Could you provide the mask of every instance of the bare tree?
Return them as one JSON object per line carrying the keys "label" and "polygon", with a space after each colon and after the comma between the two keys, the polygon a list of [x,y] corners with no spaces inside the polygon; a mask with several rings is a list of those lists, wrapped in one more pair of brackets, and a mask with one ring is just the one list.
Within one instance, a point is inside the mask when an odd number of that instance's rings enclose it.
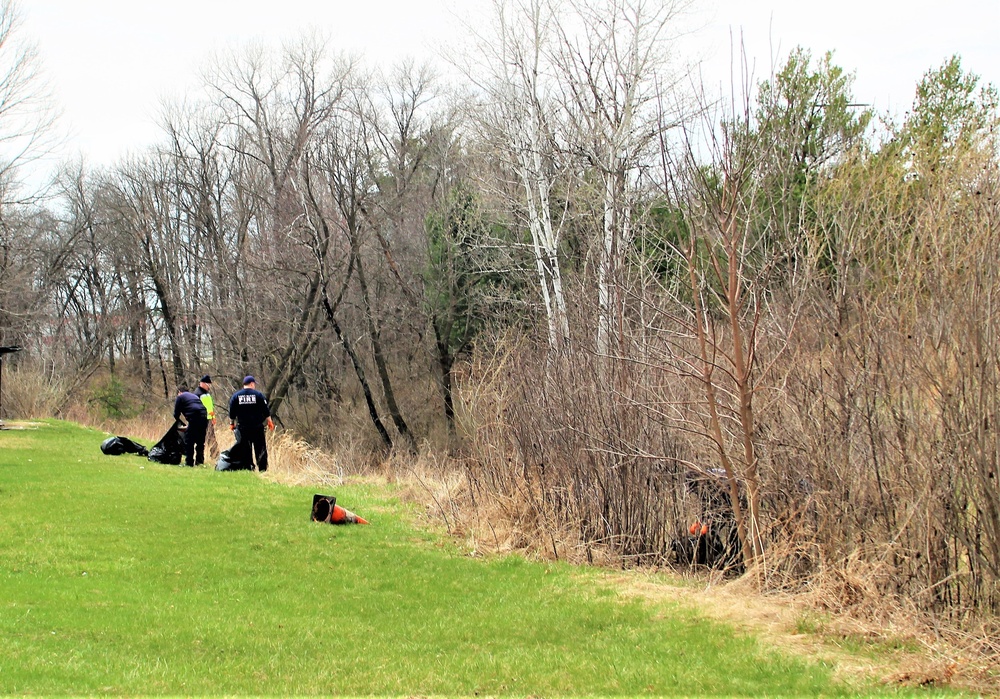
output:
{"label": "bare tree", "polygon": [[567,214],[564,203],[562,210],[553,196],[569,164],[558,144],[558,116],[557,89],[549,55],[556,36],[559,10],[546,0],[496,0],[494,4],[494,24],[491,34],[479,34],[479,58],[466,76],[481,91],[482,103],[477,111],[480,131],[502,157],[500,176],[512,178],[517,187],[513,190],[506,181],[498,183],[497,191],[507,197],[515,190],[520,195],[509,203],[521,215],[530,235],[536,276],[546,315],[550,348],[556,350],[564,347],[569,338],[569,326],[559,250],[561,233]]}
{"label": "bare tree", "polygon": [[[307,232],[300,229],[304,213],[293,182],[316,135],[326,128],[352,80],[353,63],[345,57],[331,55],[322,41],[311,39],[287,46],[279,62],[260,46],[252,47],[218,66],[209,81],[230,132],[225,145],[243,157],[247,174],[257,167],[262,175],[253,191],[262,204],[257,225],[257,239],[251,255],[242,259],[243,266],[256,268],[275,285],[294,283],[286,297],[297,311],[290,315],[280,299],[274,298],[275,305],[265,314],[273,323],[271,334],[283,338],[275,353],[264,347],[263,356],[271,355],[266,387],[276,412],[302,366],[315,347],[324,322],[321,289],[324,282],[317,268],[301,264],[312,259]],[[273,275],[274,270],[285,270],[286,275]]]}
{"label": "bare tree", "polygon": [[597,282],[598,304],[596,351],[601,356],[609,356],[613,337],[623,342],[625,297],[622,289],[625,260],[633,242],[635,222],[642,212],[636,210],[645,198],[642,188],[643,172],[655,162],[655,148],[662,130],[679,124],[682,114],[666,116],[656,108],[666,103],[659,96],[670,94],[670,104],[683,105],[678,77],[670,78],[670,41],[676,34],[675,24],[685,5],[681,0],[574,0],[564,3],[553,3],[553,13],[565,7],[555,28],[559,38],[551,50],[563,94],[560,101],[569,128],[566,147],[582,158],[588,171],[597,171],[601,225],[597,246]]}
{"label": "bare tree", "polygon": [[190,327],[191,316],[185,300],[194,297],[197,280],[191,275],[198,267],[198,259],[191,244],[191,232],[180,214],[180,200],[172,161],[167,157],[153,153],[144,159],[135,158],[112,176],[106,191],[109,225],[115,227],[124,243],[119,253],[129,257],[142,272],[144,290],[148,290],[153,301],[149,308],[156,311],[150,319],[154,328],[160,329],[172,367],[173,385],[182,385],[191,366]]}
{"label": "bare tree", "polygon": [[[0,5],[0,338],[10,335],[24,336],[25,310],[34,307],[37,311],[40,306],[30,303],[22,308],[16,299],[22,297],[27,301],[38,291],[36,274],[46,277],[44,261],[36,259],[23,268],[24,256],[33,246],[30,241],[33,237],[30,226],[24,225],[33,216],[22,207],[36,199],[37,191],[26,186],[22,168],[45,153],[53,138],[55,114],[34,47],[25,42],[19,34],[20,20],[16,3],[11,0],[1,0]],[[60,258],[56,250],[54,262],[58,268]]]}
{"label": "bare tree", "polygon": [[[361,315],[387,410],[398,432],[410,450],[416,450],[416,442],[396,397],[389,371],[387,354],[384,347],[374,295],[367,271],[370,259],[369,245],[381,237],[374,234],[379,224],[373,220],[379,188],[377,182],[380,172],[373,150],[375,139],[375,118],[369,102],[359,90],[353,94],[350,102],[324,132],[323,136],[310,153],[307,172],[310,179],[305,182],[314,219],[313,229],[320,234],[325,246],[329,246],[328,234],[335,231],[342,235],[350,254],[350,269],[357,284]],[[388,437],[377,414],[363,369],[355,354],[351,354],[352,361],[365,393],[370,415],[384,442]],[[335,323],[334,306],[326,299],[327,318],[348,350],[348,342],[339,321]],[[390,254],[383,240],[380,244],[382,253]],[[323,289],[329,285],[330,279],[324,278]]]}
{"label": "bare tree", "polygon": [[54,127],[57,116],[48,87],[42,74],[36,50],[19,35],[21,19],[15,0],[1,0],[0,5],[0,205],[4,206],[29,201],[37,195],[37,191],[24,187],[21,168],[45,155],[54,143],[55,135]]}

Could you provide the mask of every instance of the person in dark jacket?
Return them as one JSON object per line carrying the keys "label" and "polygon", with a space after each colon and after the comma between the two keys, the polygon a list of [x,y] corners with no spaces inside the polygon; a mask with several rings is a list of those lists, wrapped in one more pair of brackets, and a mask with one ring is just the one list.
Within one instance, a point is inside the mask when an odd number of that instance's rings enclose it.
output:
{"label": "person in dark jacket", "polygon": [[243,456],[250,464],[252,447],[258,470],[264,472],[268,467],[268,460],[265,436],[265,426],[273,432],[274,426],[267,401],[264,395],[256,390],[254,377],[249,375],[244,378],[243,389],[233,394],[229,403],[230,429],[236,431],[236,443],[242,447]]}
{"label": "person in dark jacket", "polygon": [[200,465],[204,463],[204,450],[206,433],[208,422],[208,414],[204,404],[198,396],[188,391],[187,386],[179,386],[173,414],[175,420],[179,420],[182,415],[187,424],[184,442],[185,465],[189,466]]}

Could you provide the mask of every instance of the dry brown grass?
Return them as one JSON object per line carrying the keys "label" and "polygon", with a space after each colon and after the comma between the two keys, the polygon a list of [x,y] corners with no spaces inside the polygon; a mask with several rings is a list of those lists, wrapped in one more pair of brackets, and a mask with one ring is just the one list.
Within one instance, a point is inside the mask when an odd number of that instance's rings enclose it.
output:
{"label": "dry brown grass", "polygon": [[501,495],[493,491],[484,493],[460,462],[425,452],[416,458],[396,456],[383,463],[384,472],[399,487],[402,499],[419,504],[425,512],[428,524],[441,527],[450,535],[462,541],[470,555],[499,555],[515,552],[542,559],[567,561],[576,564],[612,565],[619,561],[609,549],[584,542],[580,535],[553,513],[540,507],[541,498],[527,489],[520,489]]}
{"label": "dry brown grass", "polygon": [[795,595],[796,603],[808,614],[820,616],[823,620],[816,631],[821,638],[836,643],[851,643],[880,650],[876,657],[889,660],[883,666],[885,681],[910,686],[949,685],[990,695],[1000,694],[1000,649],[995,640],[999,629],[996,621],[978,616],[966,618],[931,613],[915,604],[913,600],[896,595],[886,595],[882,577],[892,574],[888,566],[872,564],[857,556],[851,556],[838,565],[831,565],[813,579],[807,588]]}
{"label": "dry brown grass", "polygon": [[864,678],[873,678],[887,685],[914,686],[951,686],[980,692],[991,691],[979,672],[968,666],[965,672],[960,672],[954,659],[914,645],[908,637],[894,639],[893,633],[912,633],[912,629],[876,629],[846,617],[823,617],[820,621],[808,595],[784,594],[763,595],[745,578],[726,582],[717,576],[703,575],[687,579],[687,584],[679,585],[659,573],[636,571],[626,574],[609,575],[609,582],[624,594],[637,596],[654,601],[672,601],[693,609],[699,614],[756,637],[764,646],[786,654],[826,663],[839,681],[849,686],[856,686]]}
{"label": "dry brown grass", "polygon": [[343,484],[349,477],[371,473],[371,458],[354,445],[346,445],[336,453],[332,454],[315,448],[288,431],[281,431],[268,436],[268,459],[269,467],[264,477],[271,481],[298,486],[334,487]]}

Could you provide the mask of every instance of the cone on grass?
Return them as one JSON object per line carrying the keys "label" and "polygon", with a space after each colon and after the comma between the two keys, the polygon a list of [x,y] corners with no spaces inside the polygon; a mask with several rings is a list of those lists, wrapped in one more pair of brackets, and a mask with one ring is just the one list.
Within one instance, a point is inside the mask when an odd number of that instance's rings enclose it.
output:
{"label": "cone on grass", "polygon": [[336,504],[336,496],[314,495],[311,517],[312,520],[322,522],[334,524],[369,524],[366,520],[352,512]]}

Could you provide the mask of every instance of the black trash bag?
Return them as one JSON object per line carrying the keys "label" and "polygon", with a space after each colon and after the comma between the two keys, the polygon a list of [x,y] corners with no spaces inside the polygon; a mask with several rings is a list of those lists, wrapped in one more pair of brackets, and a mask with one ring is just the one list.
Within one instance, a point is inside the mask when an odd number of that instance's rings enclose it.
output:
{"label": "black trash bag", "polygon": [[217,461],[215,471],[229,471],[252,470],[252,461],[250,456],[242,446],[238,443],[231,448],[222,451]]}
{"label": "black trash bag", "polygon": [[216,471],[228,471],[253,470],[252,449],[250,444],[242,440],[240,432],[237,430],[235,434],[236,438],[235,444],[231,448],[221,452],[216,464]]}
{"label": "black trash bag", "polygon": [[184,447],[184,439],[180,427],[180,422],[176,420],[171,427],[155,445],[148,451],[148,460],[158,463],[173,465],[179,465],[183,459]]}
{"label": "black trash bag", "polygon": [[146,447],[125,437],[119,436],[113,436],[103,441],[101,445],[101,451],[107,455],[136,454],[140,456],[147,456],[149,452]]}

